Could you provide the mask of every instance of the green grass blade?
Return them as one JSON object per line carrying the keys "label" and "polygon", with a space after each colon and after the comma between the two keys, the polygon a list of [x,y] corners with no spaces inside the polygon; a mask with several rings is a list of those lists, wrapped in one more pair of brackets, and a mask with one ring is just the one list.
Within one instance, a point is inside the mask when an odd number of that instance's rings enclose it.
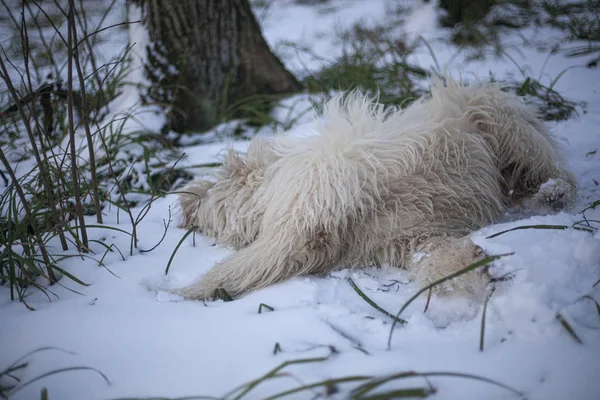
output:
{"label": "green grass blade", "polygon": [[207,396],[199,395],[197,396],[187,396],[174,398],[166,397],[131,397],[115,398],[110,400],[225,400],[221,397]]}
{"label": "green grass blade", "polygon": [[549,86],[550,89],[553,89],[554,87],[564,74],[570,70],[574,68],[582,68],[579,66],[569,66],[561,71],[552,81]]}
{"label": "green grass blade", "polygon": [[594,209],[599,206],[600,206],[600,199],[595,201],[588,206],[579,212],[582,213],[590,209]]}
{"label": "green grass blade", "polygon": [[275,394],[268,397],[264,398],[264,400],[272,400],[287,396],[296,393],[320,387],[330,387],[342,383],[361,381],[366,380],[370,378],[369,376],[350,376],[346,377],[325,380],[302,386],[292,389]]}
{"label": "green grass blade", "polygon": [[417,374],[426,377],[433,377],[437,376],[442,377],[452,377],[473,380],[483,382],[495,386],[499,387],[511,392],[516,395],[522,397],[524,394],[520,391],[512,387],[492,379],[477,375],[473,374],[456,372],[439,372],[427,372]]}
{"label": "green grass blade", "polygon": [[215,290],[214,297],[217,299],[223,300],[225,302],[230,302],[234,300],[224,288],[218,288]]}
{"label": "green grass blade", "polygon": [[45,346],[47,347],[41,347],[37,349],[31,351],[27,353],[12,363],[8,368],[11,368],[20,363],[28,357],[36,353],[45,351],[49,350],[53,350],[61,352],[72,355],[76,355],[77,353],[72,352],[55,347],[49,346]]}
{"label": "green grass blade", "polygon": [[367,296],[362,291],[351,278],[347,278],[347,279],[351,286],[357,293],[365,301],[374,308],[383,314],[387,316],[398,323],[404,324],[408,321],[397,317],[387,311],[381,307],[373,301]]}
{"label": "green grass blade", "polygon": [[231,391],[231,392],[224,396],[224,398],[228,398],[237,392],[241,390],[239,394],[232,399],[235,400],[239,400],[249,392],[261,383],[272,378],[285,376],[277,373],[280,371],[290,365],[304,364],[309,363],[323,362],[329,359],[330,355],[327,356],[323,357],[308,358],[293,360],[289,360],[282,363],[261,377],[248,383],[241,386]]}
{"label": "green grass blade", "polygon": [[275,309],[272,307],[264,303],[260,303],[258,309],[258,313],[261,314],[263,309],[263,308],[270,311],[274,311]]}
{"label": "green grass blade", "polygon": [[429,43],[424,37],[420,36],[419,37],[419,38],[423,44],[427,47],[428,51],[432,58],[435,64],[436,72],[438,77],[440,78],[444,75],[443,74],[441,66],[433,49]]}
{"label": "green grass blade", "polygon": [[74,371],[78,371],[82,370],[91,371],[95,372],[101,376],[108,385],[111,384],[109,380],[104,373],[94,368],[83,366],[78,366],[74,367],[70,367],[57,369],[40,375],[20,385],[11,392],[11,396],[25,387],[39,380],[49,376],[65,372]]}
{"label": "green grass blade", "polygon": [[583,344],[583,342],[572,327],[560,313],[556,313],[556,318],[567,332],[577,343],[582,344]]}
{"label": "green grass blade", "polygon": [[435,393],[435,390],[428,388],[408,388],[404,389],[401,389],[384,392],[368,396],[360,397],[360,400],[384,400],[406,398],[426,398]]}
{"label": "green grass blade", "polygon": [[600,305],[597,300],[590,296],[591,295],[586,295],[582,297],[585,298],[592,300],[595,304],[597,311],[599,318],[600,316]]}
{"label": "green grass blade", "polygon": [[86,283],[76,277],[62,268],[59,267],[55,265],[53,265],[53,269],[57,270],[58,271],[73,281],[83,286],[88,286],[90,285]]}
{"label": "green grass blade", "polygon": [[11,377],[17,381],[21,382],[18,378],[11,376],[13,372],[18,371],[22,369],[24,369],[28,366],[28,362],[24,362],[24,363],[16,365],[14,365],[14,364],[2,371],[0,371],[0,377],[7,376]]}
{"label": "green grass blade", "polygon": [[400,373],[373,379],[371,381],[359,386],[352,390],[351,394],[351,398],[363,398],[362,396],[366,394],[376,388],[388,382],[396,379],[400,379],[404,377],[414,377],[416,373],[413,371],[406,372]]}
{"label": "green grass blade", "polygon": [[480,352],[483,352],[484,348],[485,325],[485,321],[488,303],[496,288],[492,288],[492,289],[486,298],[483,307],[481,322],[480,337],[480,341],[479,346]]}
{"label": "green grass blade", "polygon": [[422,372],[408,371],[384,377],[368,383],[357,388],[352,392],[352,398],[363,398],[361,396],[386,383],[393,381],[415,377],[422,377],[426,378],[431,377],[452,377],[473,380],[482,382],[502,388],[522,397],[523,393],[507,385],[489,378],[477,375],[467,373],[435,371],[433,372]]}
{"label": "green grass blade", "polygon": [[107,225],[86,225],[86,228],[90,228],[105,229],[117,231],[121,233],[123,233],[129,236],[132,236],[132,233],[126,231],[122,229]]}
{"label": "green grass blade", "polygon": [[167,275],[171,265],[176,253],[187,237],[195,231],[194,227],[190,228],[178,243],[170,257],[167,266],[165,270],[165,275]]}
{"label": "green grass blade", "polygon": [[510,232],[518,230],[534,229],[549,230],[565,230],[570,229],[583,231],[590,232],[594,232],[594,229],[581,227],[574,227],[563,225],[523,225],[525,226],[520,226],[503,231],[496,233],[486,237],[486,239],[490,239],[504,234]]}

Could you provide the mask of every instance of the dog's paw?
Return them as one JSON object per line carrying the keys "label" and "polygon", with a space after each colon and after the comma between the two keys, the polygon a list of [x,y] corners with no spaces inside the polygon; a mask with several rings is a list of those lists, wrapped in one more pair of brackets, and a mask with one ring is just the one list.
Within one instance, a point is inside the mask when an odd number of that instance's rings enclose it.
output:
{"label": "dog's paw", "polygon": [[[419,261],[415,271],[416,277],[423,285],[432,283],[445,278],[487,257],[488,255],[481,247],[475,244],[468,238],[451,240],[437,248]],[[460,275],[437,285],[434,289],[437,293],[443,295],[460,294],[483,295],[490,281],[489,269],[488,265]]]}
{"label": "dog's paw", "polygon": [[532,196],[528,203],[530,208],[538,211],[551,212],[557,212],[564,209],[573,203],[575,192],[574,185],[565,179],[559,178],[555,179],[551,179],[540,186],[538,192]]}
{"label": "dog's paw", "polygon": [[[480,295],[484,293],[490,281],[489,269],[492,265],[489,264],[463,274],[447,282],[447,286],[453,291],[457,291],[460,293],[466,293]],[[459,270],[467,267],[482,260],[488,256],[487,252],[481,247],[469,240],[462,243],[462,246],[455,250],[454,254],[456,266]]]}
{"label": "dog's paw", "polygon": [[219,268],[214,268],[209,271],[200,279],[194,283],[186,287],[172,290],[171,292],[179,295],[188,300],[216,300],[231,301],[240,294],[231,283],[227,281],[226,277],[221,275],[219,272]]}
{"label": "dog's paw", "polygon": [[217,288],[207,283],[207,282],[203,277],[190,285],[182,288],[170,289],[166,290],[167,293],[174,294],[182,297],[186,300],[210,300],[215,298],[215,293]]}

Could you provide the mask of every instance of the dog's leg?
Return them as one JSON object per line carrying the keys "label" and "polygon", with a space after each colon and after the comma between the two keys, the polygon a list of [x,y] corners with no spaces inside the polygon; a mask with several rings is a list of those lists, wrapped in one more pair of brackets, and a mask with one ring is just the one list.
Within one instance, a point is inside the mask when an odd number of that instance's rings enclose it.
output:
{"label": "dog's leg", "polygon": [[[486,257],[486,253],[471,241],[469,237],[460,238],[444,236],[430,236],[420,241],[416,246],[407,270],[421,286],[425,286],[450,275]],[[441,294],[473,294],[477,296],[484,294],[490,278],[485,272],[485,267],[464,274],[438,285],[434,290]]]}
{"label": "dog's leg", "polygon": [[262,235],[258,240],[216,265],[197,282],[186,288],[174,291],[187,299],[208,299],[213,298],[217,289],[224,289],[231,297],[237,297],[244,294],[293,277],[306,274],[324,274],[333,270],[339,257],[340,251],[339,243],[324,233],[306,236],[294,231],[290,225],[283,227],[275,228],[271,234]]}

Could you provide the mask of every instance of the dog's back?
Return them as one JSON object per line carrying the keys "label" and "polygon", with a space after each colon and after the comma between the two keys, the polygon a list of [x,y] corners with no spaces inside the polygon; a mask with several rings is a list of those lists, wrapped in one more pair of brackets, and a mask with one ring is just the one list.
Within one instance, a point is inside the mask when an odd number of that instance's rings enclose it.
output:
{"label": "dog's back", "polygon": [[[182,196],[185,222],[242,250],[217,265],[195,284],[179,292],[189,298],[208,298],[219,288],[225,288],[233,297],[300,274],[329,272],[338,266],[385,264],[407,267],[422,279],[431,279],[448,271],[448,265],[458,269],[466,259],[482,256],[463,235],[492,221],[503,213],[512,197],[532,196],[531,204],[539,208],[557,209],[568,204],[575,194],[574,179],[564,167],[555,145],[542,124],[515,96],[488,85],[468,87],[447,78],[433,83],[431,98],[420,99],[404,110],[385,109],[379,103],[357,92],[337,96],[326,105],[323,120],[318,127],[320,135],[301,138],[285,137],[252,143],[248,157],[230,153],[215,186],[192,184],[192,188],[203,188],[193,200]],[[433,253],[429,260],[412,262],[411,254],[421,248]],[[443,250],[449,256],[432,263]],[[541,185],[552,179],[551,188]]]}

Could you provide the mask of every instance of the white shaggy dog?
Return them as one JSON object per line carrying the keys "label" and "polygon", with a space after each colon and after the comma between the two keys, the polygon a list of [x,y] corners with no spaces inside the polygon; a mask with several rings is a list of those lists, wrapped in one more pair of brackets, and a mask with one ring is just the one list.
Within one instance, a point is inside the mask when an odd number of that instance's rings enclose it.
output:
{"label": "white shaggy dog", "polygon": [[[325,105],[324,117],[317,136],[297,138],[283,136],[268,140],[257,138],[251,142],[246,155],[229,151],[215,181],[192,181],[180,199],[184,227],[196,229],[240,251],[218,264],[195,283],[176,292],[189,299],[213,298],[216,289],[223,288],[232,296],[237,296],[298,275],[307,274],[326,274],[336,268],[390,265],[405,268],[421,285],[437,280],[485,256],[484,252],[465,235],[494,221],[512,204],[523,201],[530,208],[543,211],[558,210],[568,205],[575,197],[576,185],[573,177],[565,168],[554,143],[540,120],[515,96],[490,85],[467,86],[448,78],[433,83],[430,97],[421,99],[404,110],[386,109],[375,101],[356,92],[336,97]],[[478,292],[486,286],[486,276],[480,272],[471,272],[451,282],[447,289],[461,293]]]}

